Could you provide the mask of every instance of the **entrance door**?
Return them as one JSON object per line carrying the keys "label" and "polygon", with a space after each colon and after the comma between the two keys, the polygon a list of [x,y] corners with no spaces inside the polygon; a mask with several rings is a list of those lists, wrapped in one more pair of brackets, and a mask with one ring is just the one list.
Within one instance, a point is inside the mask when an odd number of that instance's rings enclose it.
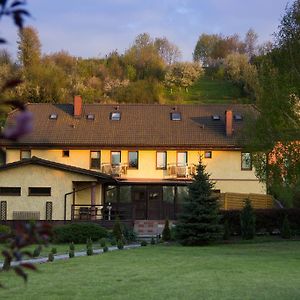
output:
{"label": "entrance door", "polygon": [[132,198],[134,213],[134,218],[139,220],[143,219],[142,220],[147,218],[146,199],[146,187],[144,186],[136,186],[132,188]]}
{"label": "entrance door", "polygon": [[134,215],[135,219],[150,219],[154,220],[161,219],[162,209],[162,186],[136,186],[132,188],[133,203],[134,209],[135,214]]}
{"label": "entrance door", "polygon": [[161,219],[162,209],[162,187],[160,186],[149,186],[148,189],[148,196],[147,198],[148,202],[147,219],[153,220],[157,220]]}

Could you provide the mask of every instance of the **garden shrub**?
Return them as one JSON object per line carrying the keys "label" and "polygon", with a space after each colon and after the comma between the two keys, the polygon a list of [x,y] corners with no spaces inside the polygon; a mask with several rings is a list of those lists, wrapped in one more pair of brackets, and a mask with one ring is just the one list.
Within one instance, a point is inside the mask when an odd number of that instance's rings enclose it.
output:
{"label": "garden shrub", "polygon": [[35,258],[39,256],[40,256],[41,250],[41,246],[39,246],[35,248],[33,252],[33,257]]}
{"label": "garden shrub", "polygon": [[11,229],[10,226],[5,225],[1,225],[0,223],[0,236],[2,235],[9,234],[11,233]]}
{"label": "garden shrub", "polygon": [[104,253],[109,251],[108,247],[106,245],[105,247],[104,245],[103,250]]}
{"label": "garden shrub", "polygon": [[290,239],[291,237],[291,231],[289,221],[287,216],[286,214],[283,220],[281,231],[281,237],[285,239]]}
{"label": "garden shrub", "polygon": [[2,270],[5,271],[9,271],[11,266],[10,260],[6,258],[5,258],[3,263]]}
{"label": "garden shrub", "polygon": [[107,230],[104,228],[96,224],[92,223],[72,223],[74,224],[70,224],[59,226],[54,227],[53,232],[54,230],[54,238],[55,242],[60,243],[68,243],[72,242],[77,243],[85,243],[86,239],[90,238],[94,241],[96,241],[100,239],[100,238],[107,237]]}
{"label": "garden shrub", "polygon": [[53,262],[54,260],[54,255],[51,251],[48,255],[48,260],[49,262]]}
{"label": "garden shrub", "polygon": [[141,242],[141,246],[147,246],[148,243],[146,242],[148,241],[142,240]]}
{"label": "garden shrub", "polygon": [[120,239],[117,243],[117,247],[119,250],[123,250],[124,248],[124,244]]}
{"label": "garden shrub", "polygon": [[73,258],[75,255],[75,254],[74,250],[70,249],[69,252],[69,258]]}
{"label": "garden shrub", "polygon": [[150,241],[151,245],[155,245],[156,243],[154,237],[152,235],[151,242]]}
{"label": "garden shrub", "polygon": [[119,218],[117,217],[114,224],[113,229],[113,236],[115,237],[116,241],[118,241],[122,240],[123,236],[122,227],[122,225]]}
{"label": "garden shrub", "polygon": [[243,239],[248,239],[246,240],[253,239],[255,235],[255,215],[253,207],[252,207],[250,199],[246,199],[245,204],[242,210],[240,215],[241,229],[241,234]]}
{"label": "garden shrub", "polygon": [[74,251],[75,250],[75,246],[73,242],[71,242],[69,246],[69,249]]}
{"label": "garden shrub", "polygon": [[57,248],[53,247],[51,250],[51,251],[53,254],[57,254]]}
{"label": "garden shrub", "polygon": [[116,246],[117,244],[117,242],[115,238],[112,238],[110,242],[112,246]]}
{"label": "garden shrub", "polygon": [[87,238],[86,250],[87,256],[89,256],[93,255],[93,243],[91,238],[89,238],[88,240]]}
{"label": "garden shrub", "polygon": [[170,241],[171,239],[171,233],[169,225],[169,220],[167,219],[166,218],[164,228],[162,232],[162,237],[163,241]]}
{"label": "garden shrub", "polygon": [[137,235],[133,228],[128,227],[127,225],[123,225],[122,232],[124,237],[127,242],[135,242],[137,239]]}
{"label": "garden shrub", "polygon": [[106,240],[107,239],[103,238],[101,239],[100,240],[100,245],[102,248],[106,246]]}

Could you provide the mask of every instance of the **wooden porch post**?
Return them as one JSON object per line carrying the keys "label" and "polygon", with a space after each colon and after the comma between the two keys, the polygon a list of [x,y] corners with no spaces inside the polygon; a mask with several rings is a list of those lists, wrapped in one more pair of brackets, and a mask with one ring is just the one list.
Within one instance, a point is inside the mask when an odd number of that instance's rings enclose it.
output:
{"label": "wooden porch post", "polygon": [[96,185],[94,182],[91,187],[91,219],[94,220],[96,219],[96,210],[95,206],[96,202]]}

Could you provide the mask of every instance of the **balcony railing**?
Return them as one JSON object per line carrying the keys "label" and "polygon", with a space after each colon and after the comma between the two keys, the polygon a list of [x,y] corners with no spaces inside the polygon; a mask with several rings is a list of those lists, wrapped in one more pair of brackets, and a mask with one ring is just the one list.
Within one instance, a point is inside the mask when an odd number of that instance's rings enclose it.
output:
{"label": "balcony railing", "polygon": [[127,174],[127,166],[128,165],[124,164],[113,165],[109,163],[103,163],[101,166],[101,172],[102,172],[109,175],[116,177],[120,177]]}
{"label": "balcony railing", "polygon": [[196,171],[196,166],[194,165],[190,165],[168,164],[168,166],[167,170],[168,176],[176,178],[192,178]]}

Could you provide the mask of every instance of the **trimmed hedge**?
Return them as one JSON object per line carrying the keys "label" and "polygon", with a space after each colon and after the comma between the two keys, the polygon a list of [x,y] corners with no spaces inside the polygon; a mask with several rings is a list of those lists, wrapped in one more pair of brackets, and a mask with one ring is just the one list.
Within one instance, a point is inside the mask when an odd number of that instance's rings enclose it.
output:
{"label": "trimmed hedge", "polygon": [[[283,222],[285,215],[287,216],[290,226],[291,230],[296,234],[300,234],[300,209],[293,208],[291,209],[258,209],[254,210],[256,218],[256,233],[261,233],[265,232],[271,234],[276,231],[281,230]],[[241,235],[240,216],[241,211],[235,210],[230,211],[223,211],[221,212],[223,216],[222,221],[224,223],[227,221],[232,235]]]}
{"label": "trimmed hedge", "polygon": [[102,238],[107,237],[107,230],[104,228],[94,223],[74,223],[72,224],[63,225],[54,227],[53,231],[54,233],[54,241],[58,243],[86,243],[87,239],[91,238],[92,241],[96,241]]}

